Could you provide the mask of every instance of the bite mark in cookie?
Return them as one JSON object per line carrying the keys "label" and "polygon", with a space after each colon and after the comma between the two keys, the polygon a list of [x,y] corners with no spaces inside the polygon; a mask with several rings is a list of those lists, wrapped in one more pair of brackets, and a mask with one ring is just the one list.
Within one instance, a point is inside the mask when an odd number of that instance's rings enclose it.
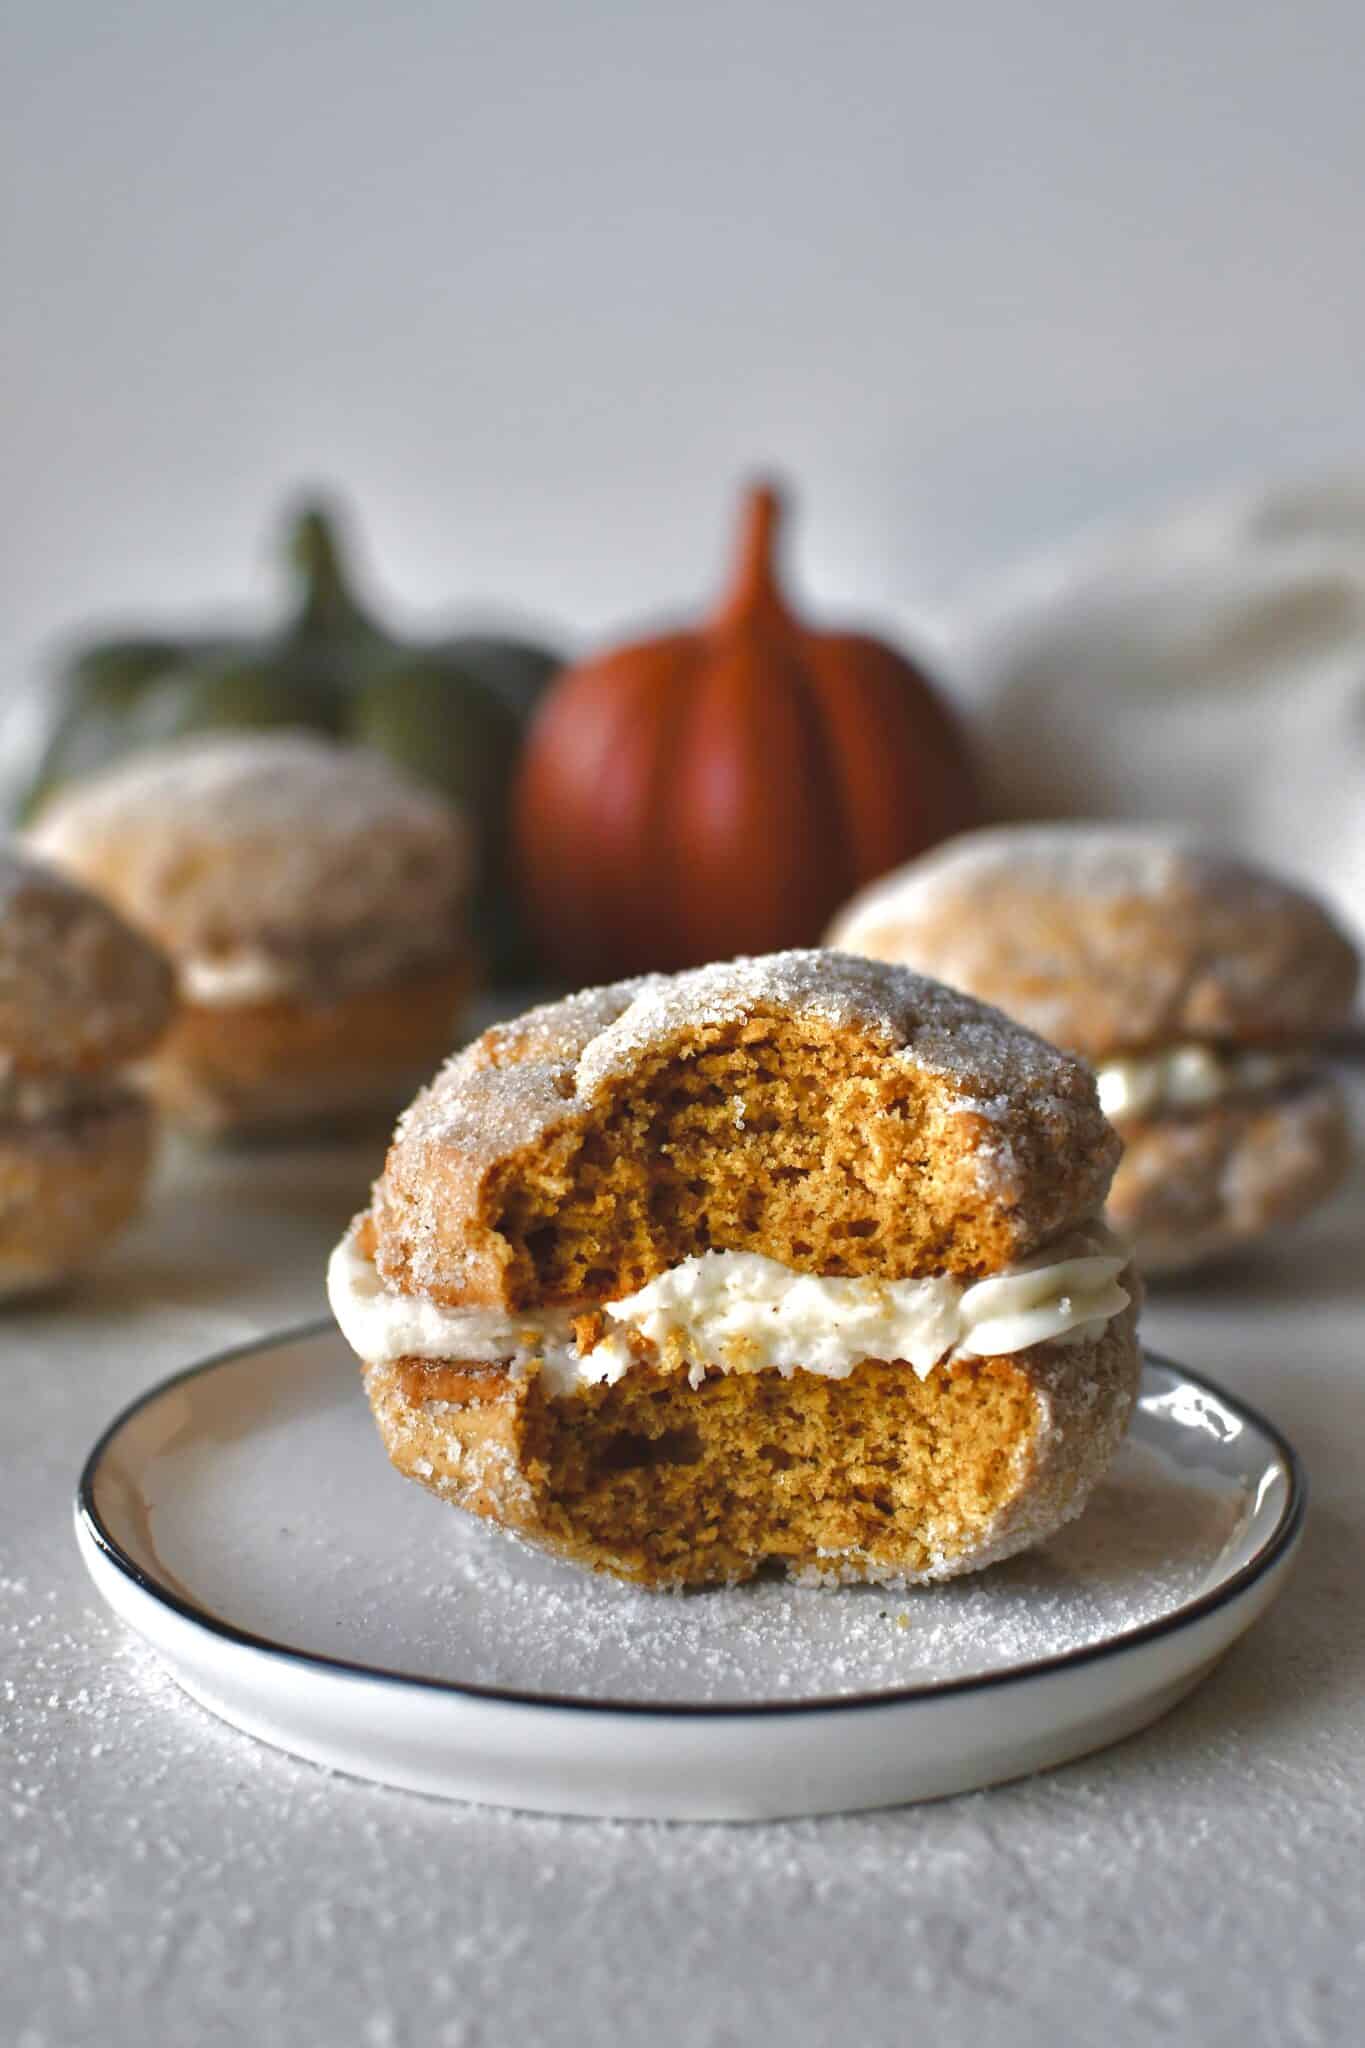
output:
{"label": "bite mark in cookie", "polygon": [[994,1012],[922,977],[834,954],[780,955],[587,992],[493,1031],[450,1063],[401,1121],[370,1209],[332,1261],[333,1305],[362,1359],[377,1420],[395,1463],[447,1497],[587,1566],[666,1586],[746,1577],[772,1559],[814,1576],[900,1581],[970,1569],[1038,1539],[1079,1509],[1125,1427],[1137,1381],[1132,1272],[1096,1223],[1117,1150],[1085,1067]]}

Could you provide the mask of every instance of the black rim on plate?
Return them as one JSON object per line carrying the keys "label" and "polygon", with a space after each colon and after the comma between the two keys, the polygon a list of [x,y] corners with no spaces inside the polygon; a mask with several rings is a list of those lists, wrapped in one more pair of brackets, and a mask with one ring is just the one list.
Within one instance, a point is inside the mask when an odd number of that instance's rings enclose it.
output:
{"label": "black rim on plate", "polygon": [[213,1355],[174,1374],[140,1394],[116,1415],[97,1439],[82,1470],[75,1501],[79,1521],[101,1554],[129,1581],[166,1608],[222,1640],[272,1658],[336,1676],[533,1709],[639,1716],[718,1719],[838,1713],[951,1698],[1058,1674],[1123,1653],[1188,1627],[1232,1602],[1271,1569],[1296,1541],[1306,1513],[1307,1483],[1299,1456],[1279,1429],[1255,1407],[1199,1374],[1146,1349],[1142,1361],[1174,1374],[1223,1405],[1270,1440],[1288,1475],[1287,1495],[1274,1529],[1248,1561],[1215,1587],[1156,1619],[1101,1641],[1004,1669],[959,1679],[812,1699],[751,1702],[647,1702],[535,1692],[425,1676],[302,1650],[235,1626],[182,1596],[143,1569],[111,1534],[96,1505],[95,1492],[100,1467],[113,1442],[140,1412],[181,1384],[273,1349],[325,1335],[333,1326],[327,1317]]}

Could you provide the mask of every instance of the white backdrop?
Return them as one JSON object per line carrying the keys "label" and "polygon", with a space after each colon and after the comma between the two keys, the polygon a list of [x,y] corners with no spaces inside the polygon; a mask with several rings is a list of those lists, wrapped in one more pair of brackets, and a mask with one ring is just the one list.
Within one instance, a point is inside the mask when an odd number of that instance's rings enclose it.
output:
{"label": "white backdrop", "polygon": [[279,498],[300,480],[334,481],[361,507],[373,574],[412,621],[468,596],[520,601],[586,636],[699,595],[716,577],[736,473],[774,463],[800,482],[804,514],[792,553],[813,596],[906,623],[937,596],[1075,525],[1264,470],[1337,465],[1365,447],[1362,64],[1365,12],[1353,1],[1009,0],[916,7],[808,0],[482,0],[476,4],[19,0],[1,33],[4,420],[0,693],[74,617],[265,600],[267,539]]}

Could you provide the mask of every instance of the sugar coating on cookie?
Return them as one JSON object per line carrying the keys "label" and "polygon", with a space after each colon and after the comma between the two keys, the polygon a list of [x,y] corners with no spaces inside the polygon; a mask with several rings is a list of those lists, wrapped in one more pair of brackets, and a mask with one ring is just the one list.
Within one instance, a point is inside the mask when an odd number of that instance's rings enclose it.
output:
{"label": "sugar coating on cookie", "polygon": [[1190,1115],[1141,1117],[1124,1121],[1124,1155],[1110,1192],[1108,1212],[1114,1227],[1138,1248],[1145,1268],[1152,1272],[1181,1272],[1229,1254],[1299,1220],[1334,1190],[1349,1160],[1350,1131],[1343,1092],[1333,1076],[1321,1068],[1291,1089],[1230,1099]]}
{"label": "sugar coating on cookie", "polygon": [[112,1086],[98,1099],[89,1093],[64,1102],[50,1100],[42,1117],[8,1113],[0,1086],[0,1301],[48,1289],[82,1267],[134,1219],[142,1203],[154,1159],[156,1124],[151,1105],[134,1090]]}
{"label": "sugar coating on cookie", "polygon": [[104,903],[15,848],[0,848],[0,1299],[48,1288],[81,1265],[136,1213],[152,1163],[156,1127],[151,1108],[121,1072],[125,1064],[151,1052],[172,1014],[174,983],[169,961]]}
{"label": "sugar coating on cookie", "polygon": [[1347,1021],[1355,999],[1360,964],[1350,941],[1316,899],[1263,870],[1169,830],[1092,825],[1006,826],[964,836],[872,886],[847,907],[830,934],[840,943],[948,977],[1095,1062],[1102,1107],[1118,1127],[1127,1147],[1111,1190],[1110,1213],[1150,1272],[1193,1266],[1297,1219],[1332,1189],[1346,1161],[1345,1123],[1339,1093],[1319,1061],[1317,1042]]}
{"label": "sugar coating on cookie", "polygon": [[458,1014],[476,975],[465,915],[471,872],[470,835],[455,808],[376,753],[309,733],[280,731],[193,736],[134,757],[56,796],[31,834],[36,845],[112,900],[172,953],[182,1002],[149,1077],[157,1097],[176,1120],[208,1137],[336,1126],[378,1112],[389,1117],[456,1038]]}
{"label": "sugar coating on cookie", "polygon": [[174,983],[169,961],[108,905],[16,847],[0,845],[0,1068],[34,1074],[104,1068],[131,1060],[147,1049],[163,1032],[172,1009]]}
{"label": "sugar coating on cookie", "polygon": [[731,1249],[755,1248],[818,1271],[899,1276],[924,1271],[982,1272],[1026,1253],[1097,1209],[1119,1154],[1087,1068],[998,1013],[924,977],[854,957],[808,950],[617,984],[550,1005],[492,1031],[453,1059],[400,1121],[375,1201],[379,1269],[396,1283],[445,1301],[478,1300],[517,1306],[637,1285],[721,1236]]}
{"label": "sugar coating on cookie", "polygon": [[326,957],[327,972],[352,981],[374,978],[387,953],[425,957],[448,950],[457,934],[472,871],[469,834],[453,807],[376,753],[298,730],[192,736],[138,754],[55,795],[29,835],[38,850],[107,892],[134,921],[151,931],[181,959],[212,960],[246,947],[284,956],[303,952]]}
{"label": "sugar coating on cookie", "polygon": [[743,1579],[771,1561],[807,1578],[904,1582],[975,1569],[1043,1537],[1081,1507],[1120,1441],[1137,1387],[1136,1280],[1097,1218],[1118,1151],[1087,1068],[986,1007],[910,972],[831,953],[803,951],[593,989],[492,1030],[448,1064],[402,1119],[370,1206],[333,1253],[328,1286],[340,1324],[364,1363],[371,1406],[394,1464],[451,1502],[586,1567],[660,1587]]}
{"label": "sugar coating on cookie", "polygon": [[962,836],[877,882],[852,900],[830,928],[830,943],[932,972],[1000,1006],[1056,1041],[1094,1057],[1187,1041],[1292,1042],[1331,1031],[1350,1014],[1359,974],[1358,958],[1347,936],[1313,896],[1230,854],[1202,846],[1186,834],[1158,828],[1062,824],[992,828]]}

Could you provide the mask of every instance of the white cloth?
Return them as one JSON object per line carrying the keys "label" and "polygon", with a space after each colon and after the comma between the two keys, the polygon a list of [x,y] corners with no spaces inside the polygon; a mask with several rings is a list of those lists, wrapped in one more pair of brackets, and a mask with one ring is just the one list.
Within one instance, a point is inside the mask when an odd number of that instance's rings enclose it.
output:
{"label": "white cloth", "polygon": [[978,702],[986,764],[998,807],[1005,816],[1103,816],[1185,822],[1321,891],[1356,934],[1365,938],[1365,476],[1273,485],[1201,504],[1147,527],[1074,545],[1035,562],[959,608],[947,621],[947,654]]}

